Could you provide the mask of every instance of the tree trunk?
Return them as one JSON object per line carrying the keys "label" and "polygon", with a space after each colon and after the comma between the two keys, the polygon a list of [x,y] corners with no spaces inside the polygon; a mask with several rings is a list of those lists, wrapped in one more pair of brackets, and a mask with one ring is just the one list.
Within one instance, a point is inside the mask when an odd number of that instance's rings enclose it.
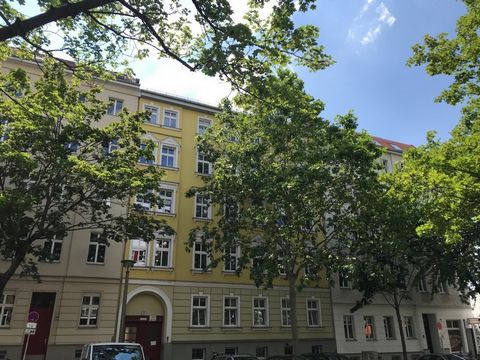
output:
{"label": "tree trunk", "polygon": [[17,252],[14,259],[12,259],[11,263],[7,270],[3,273],[0,273],[0,299],[1,299],[5,289],[8,282],[20,265],[24,259],[25,253],[24,251],[19,252],[21,253]]}
{"label": "tree trunk", "polygon": [[24,37],[30,32],[39,28],[49,23],[64,19],[68,17],[73,17],[90,10],[113,2],[117,0],[85,0],[78,2],[69,4],[58,7],[51,8],[45,12],[27,19],[22,20],[18,18],[14,23],[4,26],[0,28],[0,42],[19,36]]}
{"label": "tree trunk", "polygon": [[400,312],[400,305],[397,293],[394,293],[394,306],[396,314],[398,326],[399,328],[401,343],[403,356],[403,360],[408,360],[407,356],[407,352],[405,338],[403,323]]}
{"label": "tree trunk", "polygon": [[299,355],[299,341],[298,337],[297,314],[297,303],[296,276],[292,274],[288,275],[289,287],[290,316],[291,324],[292,345],[293,349],[293,355]]}

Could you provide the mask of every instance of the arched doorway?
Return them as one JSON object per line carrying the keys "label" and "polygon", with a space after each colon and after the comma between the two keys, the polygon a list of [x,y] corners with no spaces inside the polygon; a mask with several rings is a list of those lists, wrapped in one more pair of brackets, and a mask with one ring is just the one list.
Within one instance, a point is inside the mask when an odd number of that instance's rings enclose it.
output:
{"label": "arched doorway", "polygon": [[167,326],[171,321],[171,305],[169,299],[160,291],[156,289],[137,288],[128,294],[125,321],[125,341],[140,343],[143,347],[147,360],[160,360],[162,351],[162,343],[169,340],[171,329]]}

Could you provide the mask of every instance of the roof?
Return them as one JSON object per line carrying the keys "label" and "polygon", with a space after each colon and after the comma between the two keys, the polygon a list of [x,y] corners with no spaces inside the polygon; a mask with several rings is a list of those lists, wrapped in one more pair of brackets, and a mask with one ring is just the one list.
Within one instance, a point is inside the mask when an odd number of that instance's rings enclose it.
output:
{"label": "roof", "polygon": [[402,153],[409,148],[414,147],[413,145],[401,143],[396,141],[390,140],[375,136],[372,136],[372,138],[376,144],[378,146],[386,148],[389,151],[398,153]]}

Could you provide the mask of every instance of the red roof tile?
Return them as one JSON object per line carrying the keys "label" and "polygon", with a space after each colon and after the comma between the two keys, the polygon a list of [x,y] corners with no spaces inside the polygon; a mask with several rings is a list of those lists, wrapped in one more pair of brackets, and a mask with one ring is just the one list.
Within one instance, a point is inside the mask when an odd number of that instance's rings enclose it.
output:
{"label": "red roof tile", "polygon": [[375,141],[378,146],[385,147],[388,151],[397,152],[401,153],[402,152],[411,147],[415,147],[413,145],[401,143],[399,142],[386,139],[375,136],[372,136],[373,140]]}

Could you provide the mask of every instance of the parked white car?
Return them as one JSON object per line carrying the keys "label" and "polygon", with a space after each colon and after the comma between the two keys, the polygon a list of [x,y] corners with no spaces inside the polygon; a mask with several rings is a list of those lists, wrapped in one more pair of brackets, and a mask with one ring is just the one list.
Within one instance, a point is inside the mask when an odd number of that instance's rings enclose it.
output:
{"label": "parked white car", "polygon": [[81,356],[81,360],[145,360],[145,358],[142,346],[140,344],[132,343],[93,343],[84,345]]}

